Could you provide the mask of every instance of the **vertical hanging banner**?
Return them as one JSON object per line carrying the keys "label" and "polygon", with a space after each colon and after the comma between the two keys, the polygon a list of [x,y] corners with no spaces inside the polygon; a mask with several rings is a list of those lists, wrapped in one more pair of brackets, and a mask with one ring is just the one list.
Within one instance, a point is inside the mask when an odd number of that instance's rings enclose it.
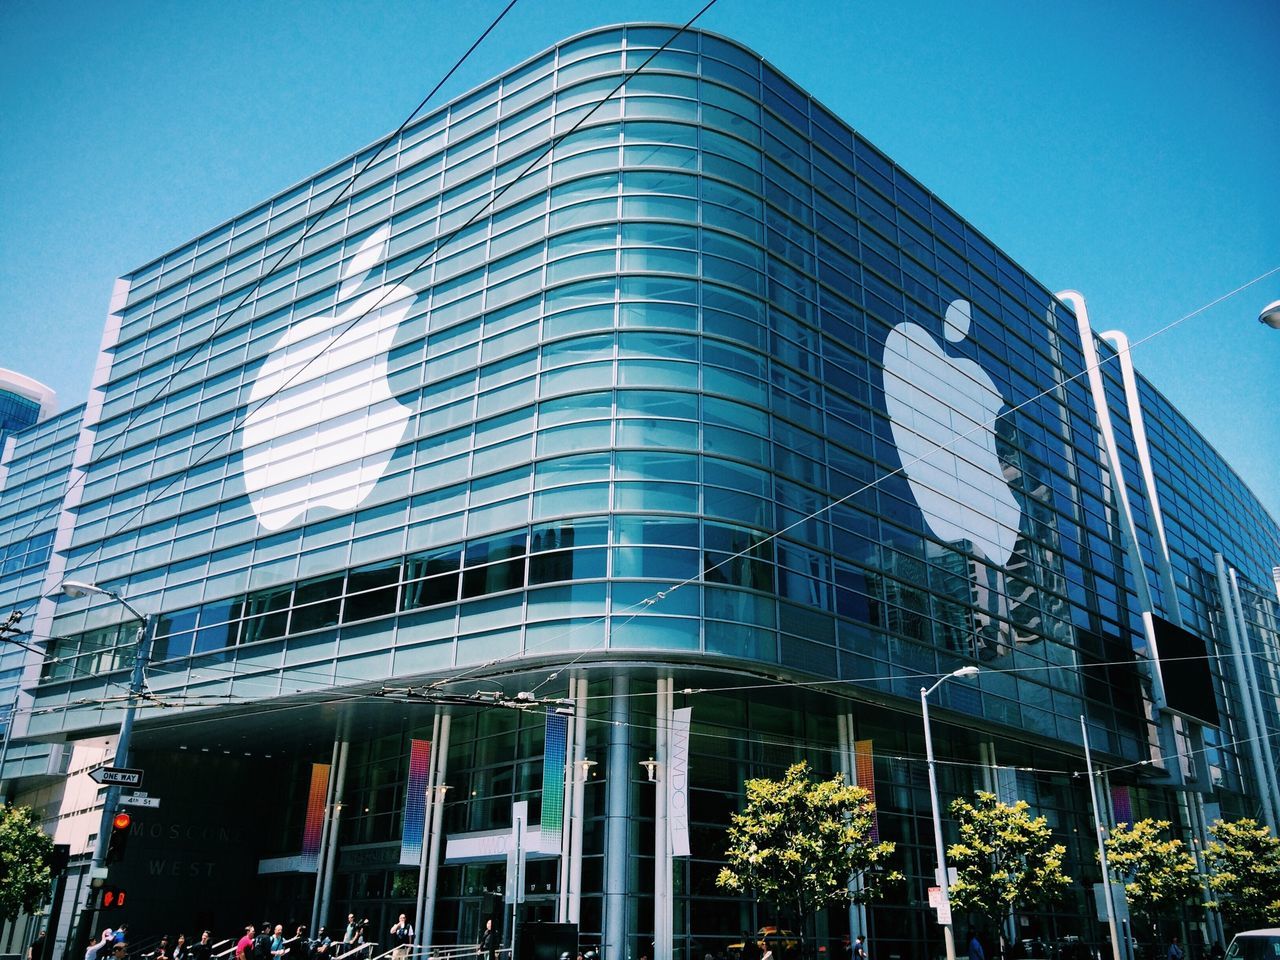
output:
{"label": "vertical hanging banner", "polygon": [[424,839],[427,783],[429,774],[431,744],[429,740],[412,739],[411,746],[406,791],[401,850],[399,864],[404,865],[418,865],[421,861]]}
{"label": "vertical hanging banner", "polygon": [[318,869],[319,854],[325,814],[325,806],[330,770],[330,764],[313,763],[304,827],[301,855],[302,867],[303,871],[314,871]]}
{"label": "vertical hanging banner", "polygon": [[[873,744],[871,739],[854,741],[854,769],[856,785],[868,791],[871,802],[875,803],[876,797],[874,773]],[[878,808],[873,815],[873,819],[870,835],[871,841],[878,841]]]}
{"label": "vertical hanging banner", "polygon": [[547,851],[559,851],[563,830],[566,766],[567,716],[548,711],[546,715],[541,813],[541,848]]}
{"label": "vertical hanging banner", "polygon": [[1133,823],[1132,799],[1129,787],[1122,785],[1112,785],[1111,790],[1112,811],[1116,823]]}
{"label": "vertical hanging banner", "polygon": [[690,726],[692,707],[673,709],[670,730],[668,775],[667,779],[668,801],[667,807],[672,856],[681,857],[690,856],[688,816],[688,765]]}

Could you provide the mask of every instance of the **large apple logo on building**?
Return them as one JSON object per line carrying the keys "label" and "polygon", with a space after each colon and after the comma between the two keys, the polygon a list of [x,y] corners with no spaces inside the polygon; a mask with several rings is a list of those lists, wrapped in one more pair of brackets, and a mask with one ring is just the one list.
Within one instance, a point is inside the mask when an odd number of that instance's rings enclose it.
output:
{"label": "large apple logo on building", "polygon": [[411,412],[394,399],[387,378],[387,358],[397,327],[407,315],[417,294],[403,285],[376,287],[355,297],[370,271],[384,256],[390,233],[388,224],[364,241],[342,273],[338,311],[322,313],[292,324],[270,349],[250,393],[250,407],[261,404],[243,424],[242,442],[245,484],[260,524],[268,530],[280,529],[318,506],[340,511],[354,509],[371,493],[403,438]]}
{"label": "large apple logo on building", "polygon": [[[931,531],[943,542],[968,541],[992,563],[1004,567],[1013,552],[1021,521],[1021,509],[1004,477],[996,447],[995,422],[1004,402],[991,379],[975,361],[950,356],[922,326],[904,321],[893,328],[886,339],[883,361],[885,400],[894,438],[912,493]],[[959,344],[968,334],[972,315],[968,300],[954,300],[945,311],[944,331],[947,341]]]}

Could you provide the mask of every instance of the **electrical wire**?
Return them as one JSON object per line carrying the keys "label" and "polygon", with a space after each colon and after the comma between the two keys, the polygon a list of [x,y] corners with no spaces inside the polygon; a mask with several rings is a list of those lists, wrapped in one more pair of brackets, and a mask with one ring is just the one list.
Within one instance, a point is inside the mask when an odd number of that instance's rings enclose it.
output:
{"label": "electrical wire", "polygon": [[[642,63],[631,71],[606,97],[599,101],[567,131],[552,140],[544,151],[501,189],[492,194],[486,203],[462,225],[436,244],[426,258],[413,268],[409,275],[413,275],[434,260],[441,248],[474,223],[483,212],[488,209],[508,190],[524,176],[537,166],[561,140],[576,131],[601,106],[618,92],[628,80],[645,67],[655,57],[714,4],[717,0],[711,0],[702,9],[672,36],[662,47],[655,51]],[[910,466],[926,457],[921,456],[839,498],[829,502],[824,506],[805,517],[767,535],[763,536],[749,547],[728,556],[705,570],[704,574],[744,557],[763,544],[782,536],[796,527],[820,516],[827,511],[874,487],[882,481],[904,471]],[[1183,316],[1167,324],[1148,335],[1131,343],[1129,349],[1142,345],[1159,335],[1198,315],[1280,270],[1279,265]],[[673,592],[681,587],[700,581],[702,577],[691,577],[674,584],[666,589],[655,593],[625,609],[636,609],[627,622],[644,609],[648,608],[664,600]],[[468,668],[452,677],[435,682],[440,684],[457,682],[491,667],[513,659],[527,657],[533,647],[509,657],[499,658]],[[1090,366],[1055,384],[1036,395],[1010,408],[1009,413],[1015,412],[1070,383],[1089,372]],[[556,677],[565,669],[574,666],[584,658],[602,647],[603,641],[582,650],[570,663],[560,666],[538,685],[535,690]],[[606,618],[602,616],[593,621],[568,628],[563,634],[547,638],[544,643],[549,644],[563,639],[574,631],[605,622]],[[995,422],[991,421],[976,426],[968,432],[957,436],[950,442],[940,445],[939,449],[944,449],[976,432],[990,428]],[[107,535],[100,541],[98,549],[112,536],[117,536],[124,532],[131,521],[146,509],[145,503],[139,509],[129,516],[121,527],[116,530],[114,534]],[[242,423],[260,407],[249,411],[243,420],[238,420],[226,434],[216,440],[211,448],[206,451],[206,455],[218,446],[228,437],[233,435]],[[1017,670],[1082,669],[1079,665],[1047,665],[1019,668],[1013,668],[1009,671],[997,671],[1002,673]],[[348,325],[330,344],[340,338],[364,317],[381,306],[380,300]],[[306,367],[304,366],[294,373],[294,377],[279,386],[277,392],[288,386]],[[159,496],[168,491],[182,477],[179,475],[159,492]],[[935,675],[918,673],[903,676],[919,678]],[[203,456],[188,468],[188,470],[203,463]],[[1083,669],[1104,665],[1105,664],[1086,664]],[[1097,367],[1111,359],[1107,357],[1098,361]],[[1136,661],[1115,662],[1133,666]],[[880,682],[893,677],[870,678]],[[400,131],[382,143],[390,142]],[[499,18],[514,4],[513,0]],[[264,401],[264,403],[275,397],[274,393]],[[816,685],[797,683],[794,686]],[[786,684],[770,684],[769,686],[782,686]],[[359,173],[349,182],[354,183]],[[821,681],[821,683],[829,684],[833,681]],[[400,127],[401,132],[409,121]],[[368,168],[367,163],[360,172]],[[477,40],[472,49],[481,41]],[[489,29],[496,25],[496,20]],[[90,557],[96,556],[96,551]]]}
{"label": "electrical wire", "polygon": [[297,378],[371,314],[382,308],[391,296],[399,296],[398,288],[435,262],[441,250],[472,226],[503,196],[543,162],[562,141],[573,134],[622,89],[627,81],[632,79],[719,0],[709,0],[704,6],[662,46],[653,51],[644,61],[628,72],[606,96],[598,101],[567,130],[551,138],[544,149],[501,188],[492,191],[488,199],[462,224],[435,242],[429,253],[415,264],[397,284],[390,285],[376,301],[345,324],[335,336],[297,368],[255,407],[247,408],[234,419],[231,428],[214,440],[199,457],[170,480],[158,493],[153,493],[112,532],[105,532],[94,551],[80,561],[82,565],[91,562],[110,539],[131,531],[129,524],[145,512],[150,503],[161,498],[178,483],[185,481],[190,471],[202,465],[226,441],[232,438],[249,419],[294,382]]}
{"label": "electrical wire", "polygon": [[91,469],[106,459],[115,443],[126,435],[128,429],[141,414],[157,401],[168,387],[206,347],[211,346],[218,334],[228,326],[267,280],[272,279],[283,264],[300,246],[318,223],[349,195],[360,178],[378,159],[386,148],[403,134],[431,100],[505,17],[519,0],[509,0],[506,6],[392,133],[375,142],[372,153],[323,208],[307,217],[296,239],[283,250],[273,265],[260,273],[259,277],[251,283],[238,303],[212,327],[206,338],[189,348],[186,358],[160,381],[154,394],[147,400],[133,406],[133,411],[114,436],[110,437],[103,449],[79,470],[64,492],[43,515],[34,520],[24,536],[14,542],[20,542],[29,538],[38,526],[60,511],[67,495],[86,480]]}

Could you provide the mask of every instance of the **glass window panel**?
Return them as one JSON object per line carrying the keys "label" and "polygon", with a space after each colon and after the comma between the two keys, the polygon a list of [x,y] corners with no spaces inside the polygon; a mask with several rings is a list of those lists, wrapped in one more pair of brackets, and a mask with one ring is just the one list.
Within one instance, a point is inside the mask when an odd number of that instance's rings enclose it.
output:
{"label": "glass window panel", "polygon": [[524,578],[526,558],[522,556],[515,559],[465,570],[463,574],[462,591],[462,598],[477,597],[492,593],[519,588],[524,585]]}
{"label": "glass window panel", "polygon": [[675,582],[698,577],[699,555],[698,551],[655,547],[626,547],[613,549],[613,577],[659,579]]}
{"label": "glass window panel", "polygon": [[534,553],[557,549],[606,544],[608,537],[608,523],[606,517],[578,518],[536,525],[532,528],[530,552]]}
{"label": "glass window panel", "polygon": [[606,551],[602,548],[586,550],[565,550],[551,551],[534,555],[529,561],[529,584],[568,580],[597,579],[606,575]]}

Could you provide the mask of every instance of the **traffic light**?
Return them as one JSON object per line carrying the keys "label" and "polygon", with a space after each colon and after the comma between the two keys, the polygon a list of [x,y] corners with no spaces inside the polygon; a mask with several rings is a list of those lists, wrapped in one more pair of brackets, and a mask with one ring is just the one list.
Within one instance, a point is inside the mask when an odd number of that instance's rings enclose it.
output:
{"label": "traffic light", "polygon": [[122,860],[126,849],[131,823],[131,816],[128,812],[121,810],[116,813],[111,822],[111,831],[108,841],[104,862],[109,864]]}
{"label": "traffic light", "polygon": [[127,894],[124,888],[109,886],[104,886],[101,890],[101,894],[100,909],[104,910],[123,909],[126,904]]}

